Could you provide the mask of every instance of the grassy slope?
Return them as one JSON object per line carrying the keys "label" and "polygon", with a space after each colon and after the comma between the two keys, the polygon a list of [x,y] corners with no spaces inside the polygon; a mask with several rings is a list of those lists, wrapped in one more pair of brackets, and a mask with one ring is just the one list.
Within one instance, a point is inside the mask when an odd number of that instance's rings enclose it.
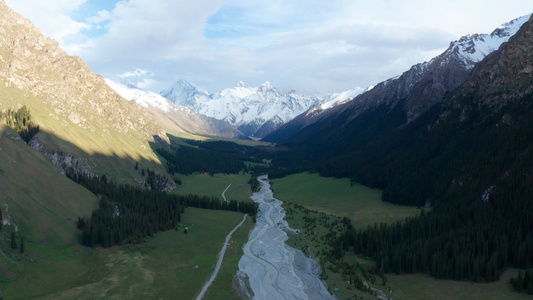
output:
{"label": "grassy slope", "polygon": [[0,176],[0,203],[9,205],[9,214],[22,232],[35,239],[47,243],[72,242],[74,229],[69,226],[75,223],[79,215],[88,214],[97,207],[97,197],[82,187],[72,182],[63,175],[53,166],[51,162],[38,152],[26,145],[12,129],[7,129],[4,125],[0,125]]}
{"label": "grassy slope", "polygon": [[[394,205],[381,201],[381,192],[358,185],[350,188],[349,179],[340,179],[324,178],[314,174],[297,174],[273,180],[275,196],[281,200],[302,205],[309,209],[342,217],[349,217],[356,227],[366,226],[378,222],[392,222],[419,213],[419,209]],[[377,279],[373,286],[385,291],[388,286],[394,291],[388,295],[396,299],[531,299],[525,294],[519,294],[514,292],[508,283],[510,277],[516,276],[516,270],[508,270],[497,282],[485,284],[481,283],[461,282],[446,280],[438,280],[422,274],[400,275],[388,274],[386,286],[381,285],[381,279]],[[321,225],[303,230],[308,236],[304,238],[300,236],[293,236],[288,242],[311,253],[321,251],[320,243],[313,245],[312,239],[319,240],[325,233]],[[353,295],[369,297],[369,295],[350,290],[341,276],[328,270],[328,283],[334,293],[341,297]],[[311,212],[304,213],[296,211],[288,214],[288,220],[292,227],[301,229],[306,223],[303,218],[318,218],[319,214]],[[348,262],[357,262],[371,269],[374,263],[351,255],[346,255],[344,259]],[[291,212],[291,206],[287,206],[287,211]],[[335,286],[341,290],[335,291]]]}
{"label": "grassy slope", "polygon": [[[28,147],[12,130],[0,124],[0,186],[0,205],[3,211],[4,221],[9,220],[13,225],[5,225],[0,236],[0,250],[5,255],[0,255],[0,289],[4,290],[6,296],[15,293],[29,293],[30,291],[52,289],[63,282],[77,282],[79,275],[78,271],[82,264],[77,259],[84,250],[77,246],[75,223],[79,215],[88,215],[97,205],[97,197],[79,185],[75,184],[59,173],[49,160],[36,151]],[[9,234],[16,229],[15,224],[20,236],[25,236],[25,254],[10,250],[9,245]],[[50,278],[50,272],[56,273],[58,277]]]}
{"label": "grassy slope", "polygon": [[[4,212],[4,220],[12,219],[26,239],[26,252],[21,254],[9,248],[9,235],[14,226],[5,226],[0,237],[0,290],[9,298],[43,297],[48,299],[95,298],[135,299],[140,294],[150,298],[179,298],[190,299],[197,293],[210,274],[225,237],[242,218],[243,214],[188,208],[182,219],[184,223],[191,223],[188,235],[173,231],[159,234],[145,244],[130,248],[126,246],[94,250],[80,246],[76,238],[75,222],[78,215],[89,215],[97,204],[97,198],[90,192],[68,180],[44,156],[27,146],[12,130],[0,124],[0,204]],[[208,293],[207,299],[238,299],[231,287],[231,282],[242,253],[241,249],[253,225],[250,217],[243,227],[236,232],[227,253],[220,275]],[[216,175],[216,185],[209,190],[219,196],[231,181],[236,188],[228,190],[227,197],[247,198],[251,195],[246,176],[228,176]],[[188,182],[193,186],[208,186],[213,177],[199,175],[200,180]],[[9,209],[6,214],[5,203]],[[240,197],[234,193],[243,193]]]}
{"label": "grassy slope", "polygon": [[[190,299],[196,294],[212,272],[216,257],[227,234],[242,219],[242,214],[189,208],[183,216],[184,224],[191,223],[189,234],[172,231],[159,234],[145,244],[133,247],[118,247],[92,250],[78,245],[75,232],[75,221],[78,215],[88,215],[96,207],[97,199],[91,193],[67,179],[44,157],[21,141],[14,132],[1,126],[4,132],[9,132],[9,136],[4,134],[0,137],[0,203],[4,211],[4,219],[8,219],[4,204],[9,206],[8,213],[26,239],[26,254],[20,254],[9,249],[8,236],[13,226],[5,226],[0,243],[4,255],[0,255],[0,290],[9,298],[41,297],[50,299],[95,298],[136,299],[139,294],[151,298],[170,298]],[[219,277],[208,294],[208,299],[237,299],[237,295],[231,290],[231,281],[242,253],[241,249],[253,224],[249,218],[244,226],[237,231],[226,254],[226,259]],[[220,288],[225,288],[223,293],[213,292]],[[248,186],[247,195],[251,193]]]}
{"label": "grassy slope", "polygon": [[520,294],[513,291],[509,283],[510,277],[516,277],[518,271],[514,270],[507,270],[501,277],[499,281],[487,284],[467,282],[460,282],[448,280],[437,280],[428,276],[419,274],[407,275],[386,275],[393,290],[392,296],[396,299],[430,300],[434,299],[451,300],[489,299],[508,300],[514,299],[518,300],[523,299],[531,299],[531,296],[524,293]]}
{"label": "grassy slope", "polygon": [[141,168],[149,168],[163,174],[164,169],[160,164],[158,157],[154,154],[148,142],[141,135],[134,133],[130,135],[111,130],[106,130],[99,124],[93,124],[89,130],[73,124],[69,119],[58,114],[43,102],[41,98],[30,94],[15,87],[6,87],[0,83],[0,110],[17,109],[24,105],[30,109],[33,121],[40,126],[39,139],[45,143],[48,148],[55,151],[59,150],[63,152],[72,154],[76,157],[86,158],[95,172],[99,174],[104,174],[118,181],[133,184],[142,177],[132,168],[138,160]]}
{"label": "grassy slope", "polygon": [[381,201],[381,191],[369,188],[361,185],[357,185],[350,187],[349,179],[338,179],[321,177],[317,174],[310,174],[304,173],[292,175],[282,178],[273,180],[274,184],[273,187],[276,197],[283,201],[304,205],[306,208],[343,217],[350,218],[354,226],[358,227],[370,225],[381,222],[388,223],[403,219],[409,216],[418,215],[421,210],[411,207],[395,205]]}

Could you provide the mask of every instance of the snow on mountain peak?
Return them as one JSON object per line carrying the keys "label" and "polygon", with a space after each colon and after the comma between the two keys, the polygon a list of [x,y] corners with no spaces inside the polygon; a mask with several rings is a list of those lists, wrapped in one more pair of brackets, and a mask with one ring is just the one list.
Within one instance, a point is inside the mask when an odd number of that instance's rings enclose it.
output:
{"label": "snow on mountain peak", "polygon": [[[282,124],[292,119],[318,103],[320,99],[313,97],[308,97],[300,95],[294,93],[282,94],[268,81],[262,84],[258,87],[247,87],[241,80],[235,87],[225,89],[218,93],[209,94],[211,93],[200,94],[198,93],[188,94],[189,99],[194,101],[181,99],[180,103],[194,109],[201,114],[218,119],[225,120],[245,133],[252,136],[264,123],[269,122],[275,124]],[[175,97],[180,97],[185,94],[175,90],[170,89],[160,93],[172,101],[177,101]]]}
{"label": "snow on mountain peak", "polygon": [[121,96],[126,99],[130,101],[134,100],[136,102],[140,105],[146,107],[154,107],[164,111],[168,113],[173,110],[173,104],[168,100],[160,95],[150,92],[144,91],[128,83],[124,84],[116,82],[106,78],[105,80],[106,84],[114,90]]}
{"label": "snow on mountain peak", "polygon": [[271,83],[269,81],[265,81],[262,85],[261,83],[261,87],[267,88],[270,89],[273,87]]}
{"label": "snow on mountain peak", "polygon": [[468,68],[472,68],[477,63],[484,59],[487,55],[496,50],[520,29],[523,24],[529,20],[531,14],[510,21],[502,25],[496,29],[490,34],[474,34],[461,37],[458,41],[452,42],[448,51],[456,51],[462,61]]}
{"label": "snow on mountain peak", "polygon": [[198,88],[192,84],[184,80],[178,80],[173,86],[168,89],[161,92],[160,95],[170,100],[175,104],[190,107],[194,107],[197,101],[201,101],[203,96],[209,95],[210,94],[206,91]]}
{"label": "snow on mountain peak", "polygon": [[281,96],[280,92],[274,87],[272,85],[270,82],[266,81],[258,88],[258,92],[259,91],[263,93],[267,93],[272,92],[279,96]]}

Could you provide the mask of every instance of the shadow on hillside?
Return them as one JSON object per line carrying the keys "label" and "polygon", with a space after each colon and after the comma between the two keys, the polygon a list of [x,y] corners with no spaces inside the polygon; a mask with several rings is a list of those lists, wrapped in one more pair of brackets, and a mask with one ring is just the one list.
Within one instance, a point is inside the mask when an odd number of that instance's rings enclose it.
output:
{"label": "shadow on hillside", "polygon": [[115,152],[111,154],[104,153],[105,149],[99,153],[88,153],[76,145],[69,141],[62,139],[52,133],[45,131],[41,131],[31,139],[27,146],[47,157],[55,166],[64,170],[72,169],[77,173],[93,176],[100,176],[104,175],[108,178],[118,183],[137,185],[146,179],[147,171],[149,170],[158,174],[167,175],[165,169],[159,161],[149,159],[141,156],[142,151],[138,151],[134,153],[127,153],[125,148],[125,153],[120,155]]}

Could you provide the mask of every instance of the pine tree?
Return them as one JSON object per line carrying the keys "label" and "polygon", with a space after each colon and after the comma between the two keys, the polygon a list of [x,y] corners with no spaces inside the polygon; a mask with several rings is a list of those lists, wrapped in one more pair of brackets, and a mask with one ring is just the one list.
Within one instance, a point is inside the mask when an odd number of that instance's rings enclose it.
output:
{"label": "pine tree", "polygon": [[2,211],[0,207],[0,209],[0,232],[2,229],[3,224]]}
{"label": "pine tree", "polygon": [[24,253],[25,249],[25,246],[24,239],[25,238],[21,237],[20,242],[20,247],[19,249],[21,254]]}
{"label": "pine tree", "polygon": [[11,248],[13,249],[17,249],[16,235],[15,232],[12,232],[11,235]]}

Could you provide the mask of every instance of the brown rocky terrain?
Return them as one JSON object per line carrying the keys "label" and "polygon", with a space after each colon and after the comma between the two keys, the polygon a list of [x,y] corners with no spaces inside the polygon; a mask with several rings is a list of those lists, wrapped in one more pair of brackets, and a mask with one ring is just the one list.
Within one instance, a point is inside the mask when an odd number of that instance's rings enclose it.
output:
{"label": "brown rocky terrain", "polygon": [[108,133],[111,128],[126,134],[131,131],[141,133],[147,136],[160,133],[154,123],[146,113],[134,104],[122,98],[105,84],[103,77],[97,75],[85,64],[81,58],[69,56],[53,39],[47,38],[28,20],[23,18],[8,7],[4,1],[0,1],[0,42],[2,46],[0,50],[0,77],[7,87],[12,85],[41,97],[57,114],[65,116],[74,124],[93,131],[95,130],[94,123],[100,123],[104,131]]}

